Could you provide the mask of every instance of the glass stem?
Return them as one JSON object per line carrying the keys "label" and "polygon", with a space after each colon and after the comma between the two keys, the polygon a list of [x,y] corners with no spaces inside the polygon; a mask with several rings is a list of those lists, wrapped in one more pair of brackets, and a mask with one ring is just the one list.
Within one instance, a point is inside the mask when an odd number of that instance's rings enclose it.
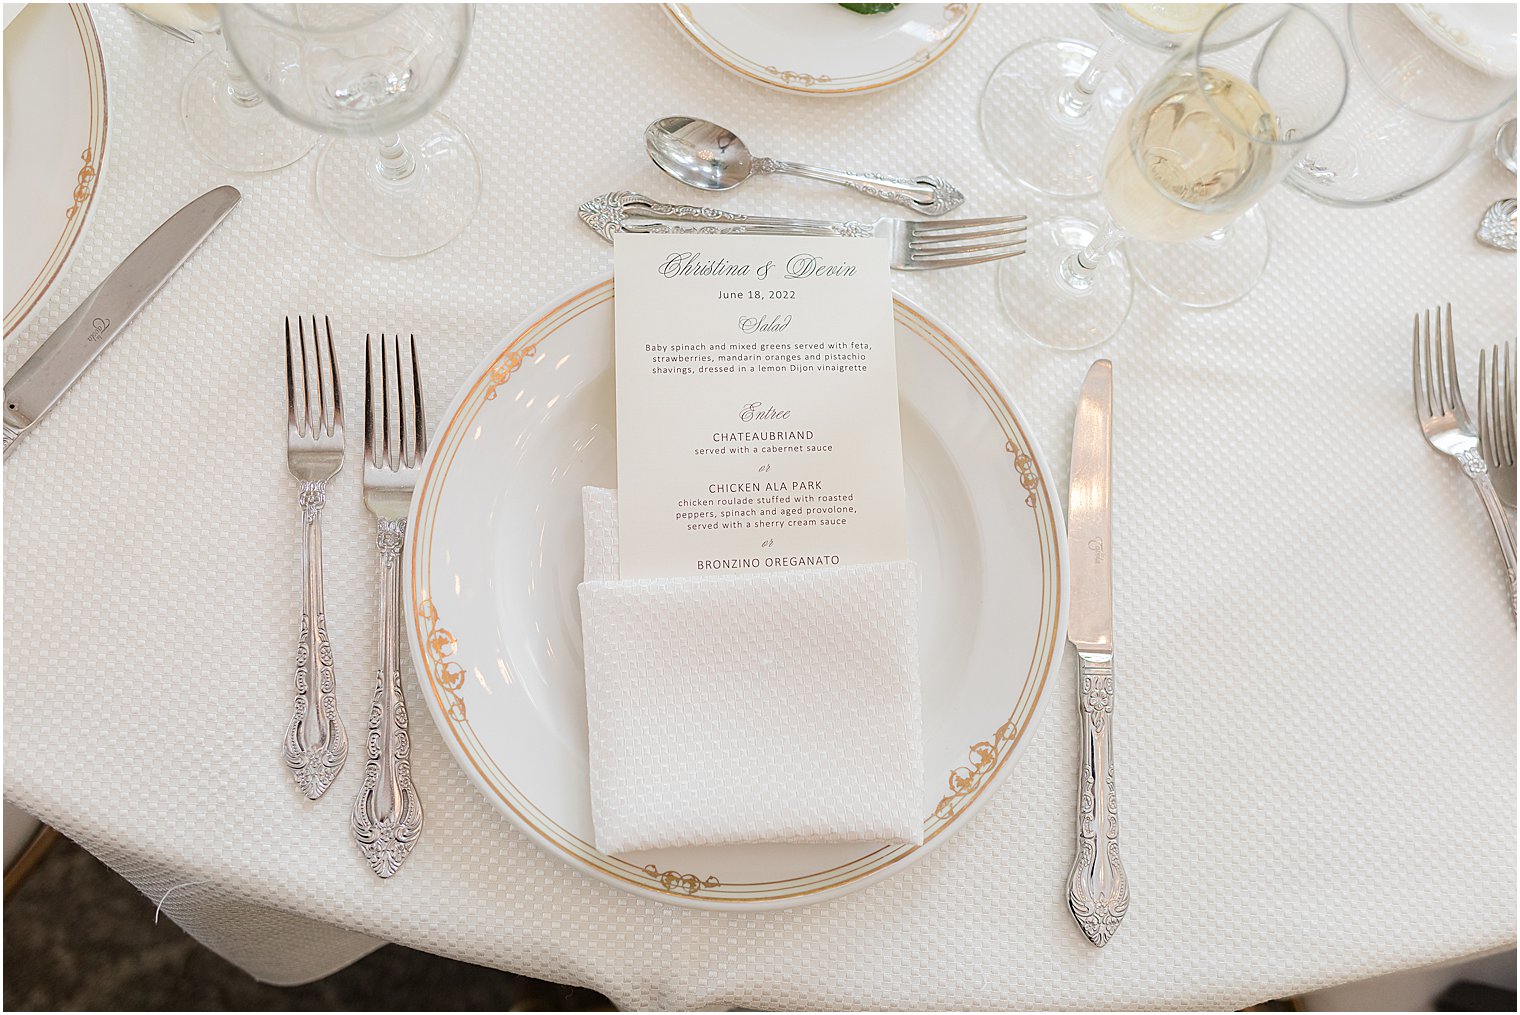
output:
{"label": "glass stem", "polygon": [[384,181],[394,183],[399,183],[411,177],[417,168],[415,158],[402,142],[399,134],[390,134],[379,138],[379,157],[376,163],[376,170]]}
{"label": "glass stem", "polygon": [[1100,45],[1086,67],[1076,80],[1062,90],[1057,99],[1058,109],[1063,116],[1075,120],[1084,119],[1092,107],[1100,81],[1117,62],[1125,47],[1124,41],[1110,33]]}
{"label": "glass stem", "polygon": [[1059,277],[1062,284],[1076,293],[1085,293],[1093,287],[1098,269],[1108,255],[1123,239],[1125,234],[1114,222],[1111,217],[1107,217],[1103,226],[1084,248],[1069,255],[1060,265]]}
{"label": "glass stem", "polygon": [[261,97],[233,58],[219,24],[206,30],[203,34],[210,37],[210,44],[215,50],[221,62],[227,77],[227,95],[236,105],[247,108],[259,105],[262,101]]}

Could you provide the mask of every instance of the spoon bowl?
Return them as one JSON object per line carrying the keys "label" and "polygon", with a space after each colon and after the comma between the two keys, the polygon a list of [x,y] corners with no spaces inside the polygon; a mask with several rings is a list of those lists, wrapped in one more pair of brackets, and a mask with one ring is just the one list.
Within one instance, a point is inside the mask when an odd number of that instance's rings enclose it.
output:
{"label": "spoon bowl", "polygon": [[729,130],[711,122],[684,116],[673,116],[654,121],[645,128],[646,151],[657,166],[678,181],[699,189],[714,191],[729,190],[746,180],[754,172],[754,161],[746,144]]}
{"label": "spoon bowl", "polygon": [[1496,157],[1501,164],[1513,174],[1517,171],[1516,152],[1516,137],[1517,123],[1516,119],[1511,119],[1501,126],[1496,136],[1494,148]]}

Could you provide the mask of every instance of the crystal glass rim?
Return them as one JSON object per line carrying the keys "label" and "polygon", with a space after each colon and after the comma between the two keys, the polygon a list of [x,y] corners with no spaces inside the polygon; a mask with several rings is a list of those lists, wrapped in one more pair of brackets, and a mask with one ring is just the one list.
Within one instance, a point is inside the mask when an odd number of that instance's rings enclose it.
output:
{"label": "crystal glass rim", "polygon": [[[1228,129],[1252,143],[1269,148],[1288,148],[1301,146],[1324,132],[1336,120],[1344,106],[1349,90],[1349,65],[1345,51],[1330,25],[1317,12],[1302,4],[1282,4],[1286,11],[1284,18],[1297,14],[1309,17],[1318,25],[1340,58],[1341,72],[1340,93],[1331,112],[1314,131],[1307,133],[1294,133],[1292,137],[1278,140],[1263,138],[1240,129],[1228,116],[1221,115],[1218,105],[1206,89],[1200,89],[1204,99],[1219,121],[1225,124]],[[1229,4],[1216,13],[1192,41],[1191,62],[1196,79],[1201,81],[1205,69],[1204,58],[1212,53],[1221,51],[1222,47],[1211,50],[1204,42],[1220,20],[1235,11],[1262,5],[1249,3]],[[1281,19],[1272,27],[1265,45],[1271,45],[1272,39],[1283,26]],[[1260,67],[1260,55],[1254,66]],[[1249,35],[1237,40],[1243,42]]]}
{"label": "crystal glass rim", "polygon": [[[328,28],[314,28],[277,17],[263,8],[273,5],[258,3],[249,3],[227,4],[217,4],[219,9],[231,6],[248,11],[268,23],[290,31],[312,36],[327,36],[343,34],[359,29],[373,26],[392,16],[397,10],[407,5],[401,3],[386,4],[370,19],[340,27]],[[333,6],[328,3],[320,6]]]}
{"label": "crystal glass rim", "polygon": [[1438,123],[1455,124],[1472,123],[1489,117],[1503,108],[1514,99],[1516,91],[1512,88],[1491,107],[1475,115],[1463,117],[1446,117],[1433,115],[1419,110],[1388,92],[1379,79],[1362,60],[1360,48],[1357,44],[1356,9],[1362,6],[1374,6],[1370,4],[1347,3],[1345,7],[1348,34],[1351,40],[1353,54],[1374,89],[1395,106],[1423,119]]}

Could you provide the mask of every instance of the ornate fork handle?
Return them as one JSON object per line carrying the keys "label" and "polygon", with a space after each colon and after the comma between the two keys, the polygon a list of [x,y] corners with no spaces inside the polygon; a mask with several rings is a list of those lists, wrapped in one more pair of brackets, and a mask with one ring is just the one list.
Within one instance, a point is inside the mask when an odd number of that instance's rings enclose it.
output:
{"label": "ornate fork handle", "polygon": [[377,539],[381,562],[381,665],[377,673],[377,684],[368,722],[368,747],[365,776],[351,813],[351,828],[360,852],[377,875],[387,879],[399,870],[422,832],[424,814],[421,803],[411,778],[408,716],[402,687],[399,656],[399,626],[402,594],[400,560],[405,534],[406,521],[381,519]]}
{"label": "ornate fork handle", "polygon": [[348,741],[337,711],[333,659],[325,622],[321,538],[321,514],[325,501],[326,482],[320,481],[303,482],[300,495],[303,524],[302,554],[303,586],[301,629],[296,661],[294,712],[285,737],[285,758],[296,783],[306,797],[315,801],[330,787],[347,757]]}
{"label": "ornate fork handle", "polygon": [[926,176],[908,178],[879,173],[839,171],[768,158],[756,158],[751,165],[756,174],[789,174],[844,185],[874,198],[910,208],[926,215],[941,215],[961,205],[965,199],[964,194],[942,177]]}
{"label": "ornate fork handle", "polygon": [[1111,729],[1114,684],[1112,653],[1079,652],[1080,664],[1079,708],[1081,715],[1081,762],[1078,809],[1078,849],[1068,883],[1068,902],[1075,919],[1088,938],[1099,947],[1106,945],[1126,913],[1130,898],[1128,880],[1120,857]]}
{"label": "ornate fork handle", "polygon": [[1510,592],[1510,601],[1512,617],[1516,616],[1516,547],[1515,538],[1493,487],[1486,462],[1476,449],[1458,453],[1457,458],[1465,473],[1472,482],[1478,493],[1492,527],[1505,563]]}
{"label": "ornate fork handle", "polygon": [[[801,235],[866,237],[874,234],[874,226],[868,223],[750,215],[694,205],[681,205],[658,202],[634,192],[622,191],[602,195],[583,203],[578,210],[579,218],[610,242],[618,232],[741,232],[780,235]],[[659,221],[700,223],[704,228],[689,231]]]}

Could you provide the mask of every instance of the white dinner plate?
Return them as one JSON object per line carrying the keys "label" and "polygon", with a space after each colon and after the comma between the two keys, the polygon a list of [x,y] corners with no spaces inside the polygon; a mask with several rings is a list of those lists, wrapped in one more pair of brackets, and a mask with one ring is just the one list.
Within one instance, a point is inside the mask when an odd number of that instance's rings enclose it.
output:
{"label": "white dinner plate", "polygon": [[1062,512],[1033,436],[1001,386],[949,330],[901,297],[895,303],[910,554],[921,567],[920,643],[926,765],[924,846],[785,845],[682,848],[610,857],[594,848],[590,808],[584,681],[577,587],[582,575],[582,486],[615,486],[612,280],[606,279],[549,305],[496,347],[437,421],[409,523],[405,579],[409,636],[425,701],[457,761],[487,798],[551,853],[605,881],[668,902],[714,909],[760,909],[822,901],[901,871],[946,839],[1007,775],[1034,725],[1063,647],[1068,577]]}
{"label": "white dinner plate", "polygon": [[665,8],[686,37],[714,61],[745,78],[792,93],[839,96],[866,92],[894,85],[929,66],[952,48],[976,16],[979,5],[964,3],[938,4],[906,3],[889,12],[864,16],[827,3],[777,4],[711,3],[707,4],[665,4]]}
{"label": "white dinner plate", "polygon": [[19,332],[47,298],[78,247],[91,213],[105,160],[108,120],[105,77],[100,42],[86,5],[29,4],[4,28],[4,338]]}

